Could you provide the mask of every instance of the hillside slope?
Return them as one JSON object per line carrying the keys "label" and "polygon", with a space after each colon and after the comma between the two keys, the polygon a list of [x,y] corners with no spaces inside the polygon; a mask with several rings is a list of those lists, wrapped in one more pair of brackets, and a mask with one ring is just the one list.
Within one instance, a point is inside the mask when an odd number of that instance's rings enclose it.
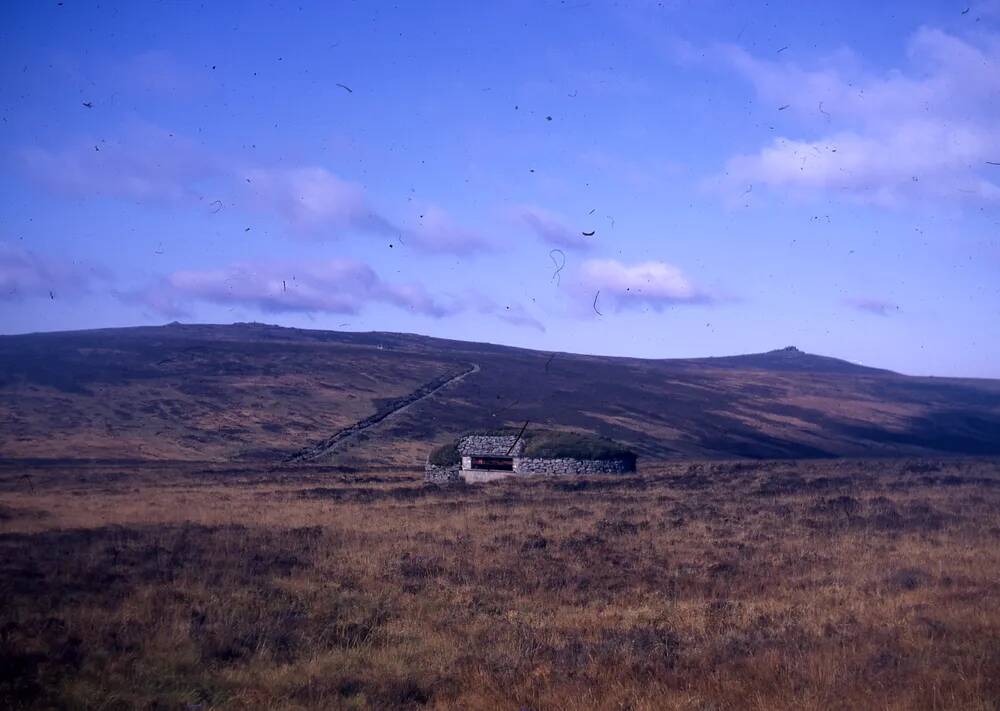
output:
{"label": "hillside slope", "polygon": [[[369,418],[379,421],[332,450],[327,457],[346,463],[416,464],[432,445],[466,429],[507,424],[573,428],[608,435],[651,457],[756,458],[946,454],[1000,454],[1000,381],[910,377],[785,348],[765,354],[688,360],[649,360],[552,353],[402,334],[310,331],[255,324],[223,326],[172,325],[0,337],[0,456],[8,458],[70,458],[235,460],[258,459],[281,461]],[[427,384],[455,380],[427,395]]]}

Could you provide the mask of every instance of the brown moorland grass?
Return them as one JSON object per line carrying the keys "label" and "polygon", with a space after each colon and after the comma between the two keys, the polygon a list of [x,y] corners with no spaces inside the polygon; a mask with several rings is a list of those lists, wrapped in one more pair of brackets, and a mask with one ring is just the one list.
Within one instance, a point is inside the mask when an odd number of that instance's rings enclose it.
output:
{"label": "brown moorland grass", "polygon": [[0,708],[321,709],[325,708],[620,709],[997,709],[1000,703],[1000,461],[840,461],[817,462],[645,463],[637,476],[548,479],[453,487],[424,485],[416,472],[302,466],[271,470],[188,463],[135,464],[1,463],[0,475]]}

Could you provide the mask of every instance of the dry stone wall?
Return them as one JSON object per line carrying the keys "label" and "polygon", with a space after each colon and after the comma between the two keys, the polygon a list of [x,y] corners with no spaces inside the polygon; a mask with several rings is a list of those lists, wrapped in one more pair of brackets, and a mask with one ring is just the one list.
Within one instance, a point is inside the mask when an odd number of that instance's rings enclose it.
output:
{"label": "dry stone wall", "polygon": [[[464,480],[471,481],[484,481],[511,476],[554,475],[593,475],[630,473],[635,471],[635,458],[631,456],[603,459],[520,457],[524,444],[516,435],[472,435],[462,438],[456,445],[461,457],[460,463],[444,466],[434,465],[428,462],[425,467],[425,481],[439,483]],[[490,457],[513,457],[513,471],[472,470],[472,458],[477,456]]]}
{"label": "dry stone wall", "polygon": [[461,481],[460,466],[456,464],[454,465],[440,466],[427,463],[425,466],[425,481],[433,483],[443,483]]}
{"label": "dry stone wall", "polygon": [[622,474],[635,472],[635,461],[629,458],[590,460],[567,458],[529,458],[519,457],[514,459],[514,472],[503,472],[463,469],[460,465],[438,466],[429,463],[425,465],[425,480],[432,483],[443,483],[467,480],[483,481],[512,476],[541,476]]}
{"label": "dry stone wall", "polygon": [[465,436],[458,444],[457,448],[462,455],[469,456],[518,456],[523,449],[523,442],[515,435],[506,436],[476,435]]}
{"label": "dry stone wall", "polygon": [[577,475],[600,474],[615,474],[635,472],[635,462],[633,458],[621,458],[596,460],[567,458],[537,458],[519,457],[514,460],[514,473],[520,475]]}

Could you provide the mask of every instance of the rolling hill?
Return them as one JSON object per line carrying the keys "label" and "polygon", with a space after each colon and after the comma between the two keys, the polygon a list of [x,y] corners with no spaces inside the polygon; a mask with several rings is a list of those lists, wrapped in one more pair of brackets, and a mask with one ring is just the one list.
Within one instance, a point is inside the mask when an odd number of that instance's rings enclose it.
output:
{"label": "rolling hill", "polygon": [[404,334],[314,331],[257,324],[168,326],[0,336],[0,456],[7,458],[229,461],[284,461],[296,458],[352,464],[416,465],[433,445],[467,429],[508,425],[570,428],[602,434],[627,443],[643,456],[658,458],[756,458],[1000,454],[1000,381],[907,376],[786,348],[761,354],[695,359],[632,359],[545,352]]}

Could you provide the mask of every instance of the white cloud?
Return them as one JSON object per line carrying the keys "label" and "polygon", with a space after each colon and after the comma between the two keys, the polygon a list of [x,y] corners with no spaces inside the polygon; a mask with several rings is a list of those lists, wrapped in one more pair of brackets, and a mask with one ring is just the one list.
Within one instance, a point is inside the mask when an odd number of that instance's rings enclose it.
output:
{"label": "white cloud", "polygon": [[435,317],[445,316],[458,311],[458,306],[432,297],[422,286],[415,284],[393,284],[382,281],[369,266],[359,261],[347,259],[334,259],[320,262],[242,262],[222,269],[204,270],[185,270],[174,272],[144,294],[145,303],[166,312],[187,310],[183,304],[194,301],[253,307],[265,312],[301,312],[355,314],[371,303],[386,303],[418,313]]}
{"label": "white cloud", "polygon": [[458,225],[446,211],[434,205],[427,206],[413,228],[402,227],[373,206],[364,188],[320,166],[301,166],[290,168],[241,168],[186,139],[150,125],[135,125],[121,131],[115,141],[87,140],[59,151],[33,147],[22,150],[21,157],[29,175],[54,192],[83,197],[107,197],[153,204],[196,204],[205,210],[214,201],[206,195],[209,186],[224,199],[227,206],[273,214],[282,220],[292,233],[323,238],[338,238],[350,232],[387,237],[403,236],[404,241],[420,251],[431,253],[468,254],[496,249],[494,244],[474,230]]}
{"label": "white cloud", "polygon": [[400,226],[375,209],[368,200],[365,191],[360,185],[340,178],[322,167],[311,166],[291,169],[273,170],[256,169],[247,172],[247,186],[256,206],[273,211],[282,216],[297,231],[325,236],[350,230],[387,237],[400,237],[403,244],[427,253],[467,254],[491,250],[495,246],[477,232],[461,226],[443,209],[434,205],[425,205],[413,226]]}
{"label": "white cloud", "polygon": [[323,237],[337,237],[346,232],[351,231],[389,238],[400,238],[402,244],[421,252],[464,255],[492,250],[496,246],[480,234],[457,223],[446,210],[434,205],[424,205],[414,225],[398,224],[372,205],[363,187],[354,182],[348,181],[319,166],[307,166],[288,169],[257,169],[246,171],[244,179],[247,193],[255,208],[268,210],[281,216],[293,230],[303,234]]}
{"label": "white cloud", "polygon": [[592,246],[582,234],[582,230],[574,229],[568,226],[567,221],[562,217],[552,212],[535,206],[526,205],[515,209],[515,216],[532,230],[538,237],[548,244],[559,247],[578,250],[586,250]]}
{"label": "white cloud", "polygon": [[245,172],[246,187],[255,207],[270,210],[280,215],[294,228],[308,232],[354,229],[388,235],[395,233],[396,228],[369,205],[362,187],[340,178],[324,168],[315,165],[288,169],[255,169]]}
{"label": "white cloud", "polygon": [[600,292],[601,304],[609,304],[616,310],[648,306],[656,310],[677,304],[711,303],[714,299],[710,294],[696,285],[676,266],[660,261],[646,261],[629,265],[612,259],[595,259],[584,261],[579,270],[576,289],[592,293]]}
{"label": "white cloud", "polygon": [[486,295],[474,290],[467,290],[463,295],[463,302],[471,310],[481,314],[493,316],[512,325],[532,328],[543,332],[547,331],[544,324],[530,313],[527,308],[518,302],[512,301],[501,304]]}
{"label": "white cloud", "polygon": [[900,308],[896,303],[887,300],[875,298],[853,298],[846,301],[847,305],[857,310],[880,316],[888,316],[899,312]]}
{"label": "white cloud", "polygon": [[521,304],[513,302],[503,306],[502,308],[498,307],[493,311],[494,315],[501,320],[516,326],[522,326],[545,332],[546,329],[543,323],[529,313],[527,309]]}
{"label": "white cloud", "polygon": [[848,52],[839,53],[814,69],[804,69],[792,63],[759,59],[736,47],[718,48],[720,55],[751,82],[764,106],[788,107],[784,115],[799,123],[803,133],[817,137],[780,137],[758,151],[730,159],[719,182],[729,195],[739,194],[750,185],[764,186],[802,197],[832,190],[860,201],[884,205],[897,205],[925,199],[1000,202],[1000,172],[987,161],[1000,161],[1000,133],[994,129],[1000,120],[1000,36],[980,36],[975,42],[926,27],[915,33],[907,49],[908,68],[875,73],[860,70],[858,59]]}
{"label": "white cloud", "polygon": [[460,296],[431,294],[422,284],[385,282],[368,264],[352,259],[333,259],[319,262],[293,262],[247,261],[216,269],[175,271],[144,290],[119,295],[124,302],[141,304],[160,314],[171,317],[189,316],[198,302],[250,308],[266,313],[291,313],[358,314],[372,304],[387,304],[419,315],[442,318],[470,311],[492,316],[516,325],[544,329],[521,305],[514,303],[502,306],[478,292],[468,292]]}
{"label": "white cloud", "polygon": [[403,230],[405,244],[427,252],[456,254],[461,255],[495,250],[496,246],[478,232],[458,225],[446,211],[434,205],[425,205],[419,215],[416,226]]}
{"label": "white cloud", "polygon": [[74,196],[117,198],[151,203],[166,204],[198,199],[197,183],[220,173],[219,162],[188,140],[156,127],[142,124],[130,126],[116,133],[115,140],[92,139],[61,150],[50,150],[34,147],[21,150],[21,158],[30,176],[53,191]]}
{"label": "white cloud", "polygon": [[959,200],[1000,201],[1000,186],[982,176],[974,166],[999,148],[996,138],[981,131],[960,127],[950,128],[937,123],[916,120],[901,124],[894,130],[883,135],[843,132],[812,141],[779,138],[755,154],[735,157],[728,162],[724,182],[732,195],[752,185],[764,185],[802,197],[818,191],[835,191],[862,201],[885,206],[894,206],[925,197]]}
{"label": "white cloud", "polygon": [[39,255],[16,245],[0,242],[0,301],[13,301],[31,297],[55,298],[65,296],[74,296],[89,292],[97,282],[108,280],[108,275],[105,270],[94,267],[89,268],[53,257]]}

